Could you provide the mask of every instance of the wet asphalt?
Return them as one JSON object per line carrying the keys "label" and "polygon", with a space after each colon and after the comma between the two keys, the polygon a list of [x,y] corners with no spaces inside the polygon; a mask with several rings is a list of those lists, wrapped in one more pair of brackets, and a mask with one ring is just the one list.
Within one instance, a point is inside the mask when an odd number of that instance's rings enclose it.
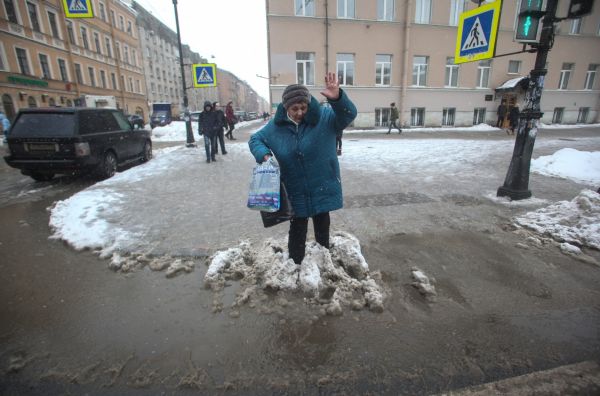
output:
{"label": "wet asphalt", "polygon": [[[378,188],[365,191],[371,177],[356,170],[343,171],[347,208],[333,216],[334,225],[358,235],[371,270],[378,269],[390,294],[384,314],[346,310],[341,317],[320,316],[305,305],[302,296],[274,294],[261,303],[266,309],[243,308],[239,317],[232,316],[230,310],[212,313],[212,291],[204,289],[205,257],[195,256],[195,271],[169,279],[146,268],[129,274],[115,273],[91,251],[77,251],[50,237],[48,208],[57,200],[65,199],[93,184],[94,179],[62,177],[47,183],[35,183],[2,163],[0,169],[0,393],[8,395],[89,394],[113,395],[200,394],[258,395],[263,394],[432,394],[588,360],[600,359],[600,267],[564,255],[553,245],[523,247],[523,237],[515,232],[509,218],[527,209],[501,206],[481,198],[473,182],[451,180],[427,188],[402,182],[398,175],[383,176],[377,183]],[[582,186],[569,181],[533,175],[530,182],[537,195],[553,201],[575,196]],[[537,138],[561,142],[584,141],[589,150],[600,151],[600,131],[596,129],[552,131]],[[411,284],[410,269],[415,266],[435,277],[438,296],[435,302],[425,300]],[[490,169],[482,169],[482,179],[495,168],[500,168],[486,184],[501,183],[508,158],[490,158]],[[510,139],[495,132],[450,136],[459,139]],[[384,139],[444,138],[444,134],[380,136]],[[240,284],[232,283],[225,291],[224,301],[231,303]],[[347,135],[347,139],[375,138],[371,135]],[[599,262],[598,251],[585,251]],[[574,394],[597,391],[592,388]]]}

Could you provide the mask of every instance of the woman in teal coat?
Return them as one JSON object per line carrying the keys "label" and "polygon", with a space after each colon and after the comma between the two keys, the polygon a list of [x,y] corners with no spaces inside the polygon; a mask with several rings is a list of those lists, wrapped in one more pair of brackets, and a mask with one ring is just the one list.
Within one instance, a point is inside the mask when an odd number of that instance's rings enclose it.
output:
{"label": "woman in teal coat", "polygon": [[281,168],[281,177],[286,187],[295,215],[290,222],[290,227],[288,243],[289,256],[299,265],[304,257],[308,218],[312,217],[316,241],[324,247],[329,248],[329,231],[330,221],[329,212],[343,207],[343,200],[339,165],[336,152],[336,135],[353,121],[357,113],[356,107],[340,88],[335,73],[328,73],[325,79],[326,87],[321,93],[328,101],[332,108],[321,107],[305,86],[296,84],[286,87],[274,118],[264,127],[252,136],[249,142],[249,147],[257,162],[261,163],[274,155]]}

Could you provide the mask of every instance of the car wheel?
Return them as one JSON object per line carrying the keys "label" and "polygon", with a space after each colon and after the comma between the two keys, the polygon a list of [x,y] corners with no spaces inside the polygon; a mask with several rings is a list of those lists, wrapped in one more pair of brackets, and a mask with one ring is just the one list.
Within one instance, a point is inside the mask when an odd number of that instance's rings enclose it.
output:
{"label": "car wheel", "polygon": [[151,158],[152,160],[152,146],[150,142],[148,141],[146,141],[143,151],[142,162],[148,162]]}
{"label": "car wheel", "polygon": [[117,159],[115,155],[111,150],[105,153],[103,158],[101,162],[98,166],[97,173],[98,177],[102,179],[107,179],[111,177],[115,174],[117,167]]}
{"label": "car wheel", "polygon": [[47,181],[51,180],[54,176],[54,174],[52,173],[42,173],[34,172],[30,174],[30,177],[39,182]]}

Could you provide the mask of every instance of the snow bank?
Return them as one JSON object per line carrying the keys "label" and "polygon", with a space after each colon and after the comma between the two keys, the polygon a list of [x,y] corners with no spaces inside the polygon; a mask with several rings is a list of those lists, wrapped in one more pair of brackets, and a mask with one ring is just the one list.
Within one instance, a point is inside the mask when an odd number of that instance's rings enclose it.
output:
{"label": "snow bank", "polygon": [[234,307],[239,306],[253,300],[259,300],[257,293],[267,291],[302,292],[308,303],[322,308],[323,312],[330,315],[341,315],[344,307],[349,305],[353,309],[362,309],[366,307],[375,312],[383,312],[383,302],[386,294],[376,281],[381,282],[379,272],[370,273],[368,265],[361,253],[358,239],[347,233],[339,231],[332,233],[330,251],[313,241],[307,243],[305,257],[301,265],[297,265],[288,257],[286,240],[267,239],[257,249],[248,242],[243,242],[237,247],[218,252],[211,257],[209,267],[204,279],[205,286],[216,292],[221,291],[230,280],[238,280],[246,287],[238,294]]}
{"label": "snow bank", "polygon": [[[174,121],[170,124],[163,127],[157,127],[152,130],[152,140],[158,142],[183,142],[187,141],[187,135],[186,126],[184,121]],[[262,126],[262,119],[258,119],[256,120],[240,122],[235,125],[236,129],[250,125]],[[197,140],[201,137],[198,134],[198,122],[192,122],[192,128],[195,140]]]}
{"label": "snow bank", "polygon": [[600,152],[584,152],[569,148],[564,148],[549,156],[542,156],[531,161],[531,170],[539,174],[571,179],[577,182],[592,185],[600,185]]}
{"label": "snow bank", "polygon": [[591,190],[584,190],[571,201],[560,201],[548,206],[515,218],[517,224],[532,230],[544,236],[550,237],[559,242],[565,242],[580,247],[589,247],[600,250],[600,194]]}

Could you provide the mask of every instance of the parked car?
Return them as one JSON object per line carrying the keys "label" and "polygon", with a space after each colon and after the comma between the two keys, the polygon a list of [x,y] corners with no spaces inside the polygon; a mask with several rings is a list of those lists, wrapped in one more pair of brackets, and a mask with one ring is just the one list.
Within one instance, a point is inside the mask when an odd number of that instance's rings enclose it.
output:
{"label": "parked car", "polygon": [[7,164],[38,181],[46,181],[52,179],[55,174],[70,174],[88,172],[93,172],[97,177],[102,179],[111,177],[116,171],[118,166],[137,161],[149,161],[152,156],[152,146],[150,131],[134,129],[122,113],[115,109],[89,108],[32,108],[19,110],[8,137],[9,155],[4,157]]}
{"label": "parked car", "polygon": [[129,123],[133,126],[134,130],[136,127],[140,129],[144,129],[145,125],[144,119],[140,116],[136,114],[128,115],[128,119]]}
{"label": "parked car", "polygon": [[237,119],[240,122],[244,121],[248,121],[248,117],[246,112],[244,111],[234,111],[234,115]]}

